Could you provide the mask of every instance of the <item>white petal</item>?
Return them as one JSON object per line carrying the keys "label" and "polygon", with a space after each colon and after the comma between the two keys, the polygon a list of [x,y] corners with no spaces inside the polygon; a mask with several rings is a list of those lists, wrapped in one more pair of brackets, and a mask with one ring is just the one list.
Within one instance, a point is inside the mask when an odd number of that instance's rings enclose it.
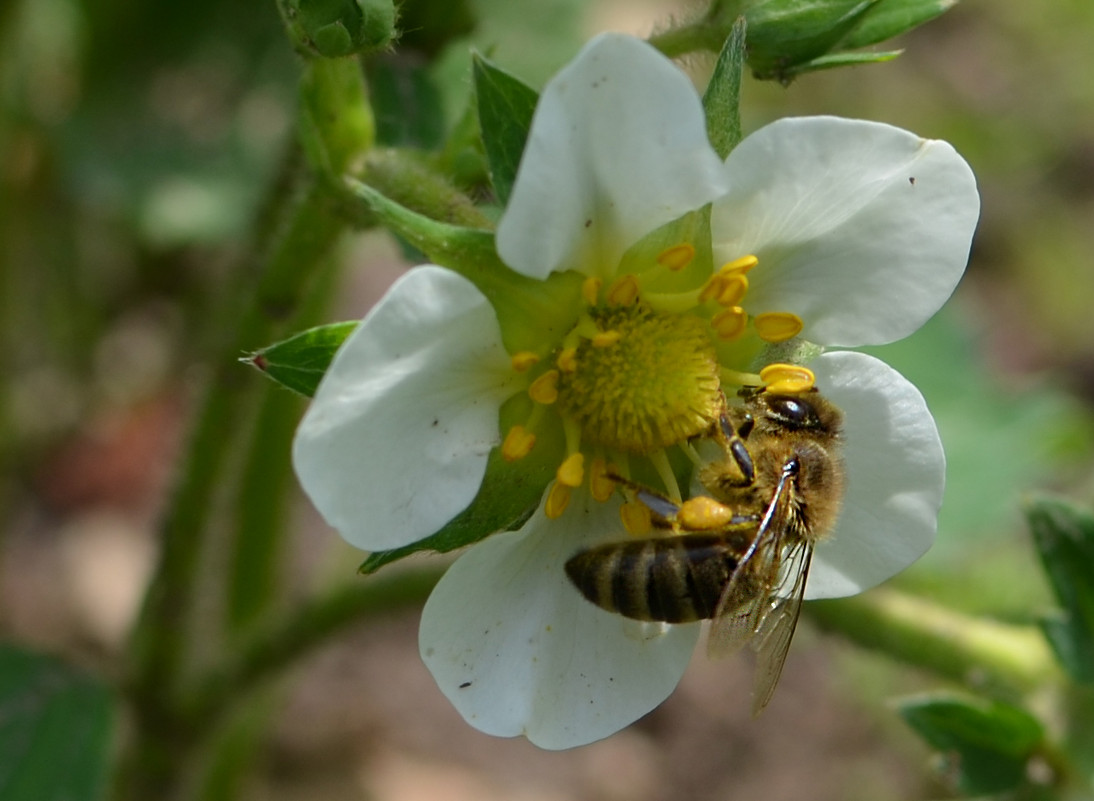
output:
{"label": "white petal", "polygon": [[497,230],[498,253],[515,270],[531,277],[544,278],[553,270],[573,269],[611,277],[624,250],[651,230],[709,202],[724,191],[723,168],[708,141],[700,99],[688,79],[675,65],[643,41],[619,34],[604,34],[592,40],[544,89],[536,111],[509,204]]}
{"label": "white petal", "polygon": [[421,654],[442,691],[472,726],[495,736],[524,736],[542,748],[561,749],[589,743],[618,731],[658,705],[675,688],[688,663],[699,632],[699,624],[679,626],[638,623],[604,611],[587,602],[570,583],[564,572],[564,562],[585,544],[604,540],[605,533],[623,532],[616,502],[600,504],[577,498],[561,519],[551,521],[539,510],[519,532],[497,534],[476,545],[449,569],[424,607],[420,633]]}
{"label": "white petal", "polygon": [[301,484],[323,517],[354,545],[370,551],[402,546],[433,533],[470,503],[480,486],[489,451],[499,441],[498,412],[501,402],[512,393],[513,375],[493,309],[485,297],[467,280],[441,267],[425,266],[410,270],[393,285],[336,355],[298,429],[293,450],[294,465]]}
{"label": "white petal", "polygon": [[826,353],[810,363],[821,391],[844,412],[846,490],[840,517],[832,537],[816,547],[806,598],[843,597],[870,588],[898,573],[922,556],[934,541],[945,482],[945,456],[935,423],[920,392],[898,372],[872,356],[851,352]]}
{"label": "white petal", "polygon": [[792,311],[805,321],[804,338],[825,345],[883,344],[908,335],[935,313],[950,295],[964,271],[979,210],[979,198],[973,174],[963,159],[945,142],[922,139],[906,131],[884,124],[828,117],[782,119],[752,134],[733,151],[725,164],[732,189],[713,205],[712,227],[716,258],[723,261],[755,253],[760,265],[749,274],[751,286],[746,302],[749,312]]}

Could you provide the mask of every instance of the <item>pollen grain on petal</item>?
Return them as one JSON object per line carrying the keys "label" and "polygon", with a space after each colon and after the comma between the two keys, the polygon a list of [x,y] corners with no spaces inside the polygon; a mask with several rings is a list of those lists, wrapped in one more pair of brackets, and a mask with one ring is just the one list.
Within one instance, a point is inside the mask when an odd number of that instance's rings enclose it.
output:
{"label": "pollen grain on petal", "polygon": [[537,436],[520,425],[514,425],[508,432],[502,444],[501,450],[502,456],[506,461],[513,462],[523,458],[533,449]]}
{"label": "pollen grain on petal", "polygon": [[771,343],[783,342],[796,336],[803,330],[803,322],[800,317],[790,312],[766,312],[755,316],[753,322],[754,328],[761,339]]}
{"label": "pollen grain on petal", "polygon": [[528,370],[537,363],[540,359],[539,355],[531,351],[519,351],[511,357],[511,366],[514,371],[522,373]]}
{"label": "pollen grain on petal", "polygon": [[675,272],[683,269],[689,265],[695,259],[695,249],[693,245],[685,242],[662,251],[657,257],[656,261],[662,266],[671,271]]}
{"label": "pollen grain on petal", "polygon": [[569,504],[572,493],[572,488],[556,481],[552,485],[548,492],[547,499],[545,503],[544,510],[545,515],[550,519],[557,519],[561,516]]}
{"label": "pollen grain on petal", "polygon": [[528,394],[535,402],[543,404],[551,404],[555,403],[558,397],[558,389],[559,371],[553,369],[546,372],[533,381],[528,390]]}

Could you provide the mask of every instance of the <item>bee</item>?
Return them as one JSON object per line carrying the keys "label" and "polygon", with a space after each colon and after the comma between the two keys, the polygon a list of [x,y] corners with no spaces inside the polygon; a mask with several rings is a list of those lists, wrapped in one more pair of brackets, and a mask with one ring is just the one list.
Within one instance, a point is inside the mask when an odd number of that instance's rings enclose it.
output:
{"label": "bee", "polygon": [[619,478],[637,500],[649,508],[654,526],[672,535],[608,543],[575,554],[565,565],[566,574],[585,598],[602,608],[636,620],[681,623],[712,619],[707,652],[714,657],[729,655],[748,643],[757,653],[752,712],[757,716],[774,694],[798,619],[815,544],[831,532],[838,517],[844,483],[841,449],[842,413],[814,388],[797,394],[774,394],[761,388],[744,388],[741,405],[727,407],[709,436],[720,444],[721,456],[699,467],[697,478],[710,496],[698,495],[679,504],[649,489]]}

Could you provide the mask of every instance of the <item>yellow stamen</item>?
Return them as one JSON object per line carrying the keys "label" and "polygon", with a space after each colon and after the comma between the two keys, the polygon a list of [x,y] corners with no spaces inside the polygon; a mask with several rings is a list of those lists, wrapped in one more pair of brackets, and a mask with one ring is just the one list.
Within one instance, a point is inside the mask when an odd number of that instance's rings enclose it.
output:
{"label": "yellow stamen", "polygon": [[799,316],[789,312],[768,312],[757,315],[754,319],[754,326],[759,337],[768,342],[775,343],[788,340],[798,335],[803,327],[803,322]]}
{"label": "yellow stamen", "polygon": [[609,304],[624,306],[632,305],[637,299],[639,294],[640,288],[636,276],[632,274],[627,274],[618,279],[609,289],[607,293],[607,300]]}
{"label": "yellow stamen", "polygon": [[707,496],[700,495],[689,499],[681,505],[677,514],[677,522],[685,529],[691,531],[708,531],[723,528],[730,523],[733,517],[733,509]]}
{"label": "yellow stamen", "polygon": [[807,368],[797,365],[777,363],[768,365],[761,370],[760,375],[761,382],[765,387],[766,391],[779,394],[792,394],[810,391],[815,386],[815,374]]}
{"label": "yellow stamen", "polygon": [[744,297],[747,292],[749,284],[748,280],[744,274],[734,274],[723,278],[724,284],[723,288],[717,297],[718,304],[724,307],[734,307],[739,306]]}
{"label": "yellow stamen", "polygon": [[576,355],[577,351],[577,347],[567,347],[562,350],[556,360],[556,364],[560,371],[565,372],[574,372],[577,367]]}
{"label": "yellow stamen", "polygon": [[680,489],[668,458],[667,452],[663,449],[649,453],[649,458],[653,466],[656,470],[663,483],[670,498],[679,504],[682,496]]}
{"label": "yellow stamen", "polygon": [[689,243],[684,243],[671,247],[661,252],[656,259],[659,264],[671,271],[678,271],[688,266],[693,260],[695,256],[695,248]]}
{"label": "yellow stamen", "polygon": [[712,318],[711,324],[719,338],[724,341],[730,341],[739,337],[744,333],[748,320],[748,315],[741,306],[733,306],[719,313]]}
{"label": "yellow stamen", "polygon": [[528,390],[528,394],[535,402],[543,404],[551,404],[555,403],[558,397],[558,388],[559,370],[549,370],[534,381],[530,386]]}
{"label": "yellow stamen", "polygon": [[513,462],[523,458],[532,450],[536,440],[535,435],[520,425],[514,425],[508,432],[502,444],[501,452],[504,459],[509,462]]}
{"label": "yellow stamen", "polygon": [[726,286],[726,281],[723,275],[715,274],[708,280],[699,293],[698,298],[698,303],[704,303],[710,300],[719,298]]}
{"label": "yellow stamen", "polygon": [[591,338],[591,344],[595,347],[604,348],[617,344],[622,337],[622,333],[617,330],[611,330],[598,333]]}
{"label": "yellow stamen", "polygon": [[722,367],[719,372],[720,378],[723,386],[728,385],[743,387],[752,387],[761,386],[763,382],[759,374],[750,373],[733,370],[729,368]]}
{"label": "yellow stamen", "polygon": [[590,277],[585,279],[582,285],[582,297],[586,305],[593,306],[597,305],[599,297],[599,293],[602,283],[600,278]]}
{"label": "yellow stamen", "polygon": [[651,510],[645,505],[637,501],[629,501],[620,506],[620,516],[624,527],[631,535],[640,536],[648,534],[652,528]]}
{"label": "yellow stamen", "polygon": [[539,354],[529,351],[521,351],[511,356],[511,365],[513,370],[517,372],[525,372],[528,370],[540,360]]}
{"label": "yellow stamen", "polygon": [[556,478],[559,483],[572,488],[580,487],[584,477],[584,456],[579,452],[577,453],[571,453],[563,462],[556,471]]}
{"label": "yellow stamen", "polygon": [[552,485],[549,491],[544,510],[546,516],[550,519],[557,519],[562,515],[569,503],[572,493],[572,488],[556,481]]}
{"label": "yellow stamen", "polygon": [[758,258],[754,255],[747,255],[726,263],[719,268],[719,273],[724,275],[737,274],[743,274],[748,272],[758,264]]}
{"label": "yellow stamen", "polygon": [[615,488],[615,481],[610,478],[608,465],[604,457],[596,457],[591,461],[589,482],[592,497],[599,502],[605,502],[611,498]]}

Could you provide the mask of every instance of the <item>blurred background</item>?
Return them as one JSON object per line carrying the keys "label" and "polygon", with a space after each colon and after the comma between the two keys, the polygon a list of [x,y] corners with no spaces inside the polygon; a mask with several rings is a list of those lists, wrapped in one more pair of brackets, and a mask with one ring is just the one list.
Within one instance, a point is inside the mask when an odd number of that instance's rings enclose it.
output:
{"label": "blurred background", "polygon": [[[0,637],[109,673],[124,645],[157,553],[156,531],[195,401],[210,370],[208,320],[220,288],[243,253],[261,199],[292,134],[298,66],[272,2],[195,0],[186,4],[82,0],[0,0],[0,460]],[[984,206],[968,274],[948,307],[915,337],[874,351],[920,386],[937,418],[950,463],[938,545],[894,584],[966,611],[1015,622],[1031,621],[1051,603],[1019,512],[1027,493],[1052,488],[1088,506],[1094,498],[1094,85],[1094,5],[1087,0],[963,0],[952,11],[895,43],[907,52],[894,62],[803,76],[788,87],[746,81],[742,103],[746,133],[779,116],[823,113],[885,121],[953,144],[978,175]],[[940,682],[801,625],[779,692],[759,721],[749,720],[749,667],[742,661],[712,664],[699,655],[676,694],[646,719],[610,739],[573,752],[545,753],[520,740],[496,740],[468,728],[436,689],[416,652],[417,611],[351,631],[301,664],[271,695],[259,717],[269,727],[246,798],[411,801],[614,799],[926,799],[945,794],[929,770],[927,751],[885,703],[896,695],[939,687]],[[537,88],[593,34],[611,28],[644,36],[697,9],[670,2],[547,0],[527,4],[476,0],[477,20],[431,16],[425,0],[406,0],[406,38],[373,88],[412,62],[440,93],[439,137],[467,107],[470,45]],[[288,604],[320,584],[354,581],[361,554],[349,550],[298,497],[292,514],[293,566],[278,590]],[[345,270],[328,320],[359,318],[406,264],[388,236],[372,231],[344,241]],[[380,116],[381,137],[406,144],[401,118]],[[276,391],[240,364],[240,384],[257,393]],[[685,64],[702,81],[713,61],[693,56]],[[287,415],[304,407],[286,396]]]}

